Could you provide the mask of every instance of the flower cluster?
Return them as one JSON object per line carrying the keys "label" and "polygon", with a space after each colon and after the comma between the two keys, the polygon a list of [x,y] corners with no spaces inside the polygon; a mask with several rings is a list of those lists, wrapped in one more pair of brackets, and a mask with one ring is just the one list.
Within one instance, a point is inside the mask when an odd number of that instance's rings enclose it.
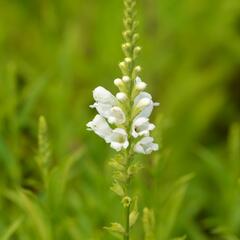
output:
{"label": "flower cluster", "polygon": [[[93,96],[95,103],[89,107],[96,109],[98,113],[92,121],[87,124],[87,129],[93,131],[107,142],[111,147],[117,151],[120,151],[129,147],[136,153],[149,154],[153,151],[158,151],[158,144],[154,143],[154,139],[150,137],[150,133],[156,126],[148,121],[154,107],[160,104],[153,102],[152,97],[150,94],[144,91],[147,85],[146,83],[142,81],[140,77],[136,77],[133,82],[129,76],[123,76],[121,80],[120,78],[114,80],[114,84],[119,88],[119,92],[114,96],[111,92],[100,86],[93,90]],[[122,63],[126,65],[128,58]]]}

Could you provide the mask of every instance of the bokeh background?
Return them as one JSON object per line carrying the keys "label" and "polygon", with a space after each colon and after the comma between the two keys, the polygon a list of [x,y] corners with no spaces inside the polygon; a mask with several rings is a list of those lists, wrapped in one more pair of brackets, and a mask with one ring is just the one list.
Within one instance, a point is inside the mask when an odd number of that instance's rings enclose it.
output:
{"label": "bokeh background", "polygon": [[[112,81],[121,75],[117,66],[123,56],[121,52],[123,4],[121,0],[0,0],[0,6],[0,239],[27,240],[63,240],[74,239],[109,240],[114,239],[102,228],[111,222],[122,221],[122,210],[118,199],[109,189],[112,179],[108,161],[115,154],[104,142],[93,134],[86,131],[85,125],[96,114],[87,107],[92,103],[92,89],[100,85],[116,92]],[[151,225],[153,236],[145,237],[141,221],[142,213],[136,227],[133,231],[133,239],[157,240],[168,240],[184,236],[191,240],[235,240],[240,238],[240,127],[239,122],[240,96],[240,0],[138,0],[139,31],[141,35],[140,45],[144,48],[139,61],[143,69],[142,76],[155,100],[160,102],[161,106],[155,110],[152,120],[157,126],[154,135],[161,148],[158,153],[143,158],[145,168],[134,183],[133,189],[139,197],[139,208],[147,207],[154,210],[155,224]],[[38,119],[41,114],[45,116],[49,126],[49,139],[51,143],[51,162],[50,191],[45,191],[40,177],[39,168],[36,162],[37,148]]]}

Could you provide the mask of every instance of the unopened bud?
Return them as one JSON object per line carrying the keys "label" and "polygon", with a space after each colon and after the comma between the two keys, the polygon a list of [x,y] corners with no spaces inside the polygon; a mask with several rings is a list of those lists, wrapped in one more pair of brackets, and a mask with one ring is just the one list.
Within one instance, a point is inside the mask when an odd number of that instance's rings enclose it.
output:
{"label": "unopened bud", "polygon": [[119,67],[123,74],[128,74],[128,67],[126,63],[124,62],[120,62],[119,65]]}
{"label": "unopened bud", "polygon": [[122,87],[123,85],[123,83],[122,79],[118,78],[114,80],[114,84],[118,87]]}
{"label": "unopened bud", "polygon": [[139,75],[141,71],[142,70],[140,66],[136,66],[133,71],[132,77],[135,79],[138,75],[139,77]]}
{"label": "unopened bud", "polygon": [[139,39],[139,34],[137,33],[136,32],[133,36],[133,43],[135,44]]}
{"label": "unopened bud", "polygon": [[142,98],[137,104],[136,108],[140,110],[141,110],[151,104],[151,100],[149,98],[145,97],[146,98]]}
{"label": "unopened bud", "polygon": [[123,76],[122,81],[126,83],[130,81],[130,77],[128,76]]}
{"label": "unopened bud", "polygon": [[127,42],[128,40],[129,42],[131,35],[131,31],[129,30],[123,32],[123,36]]}
{"label": "unopened bud", "polygon": [[140,66],[136,66],[134,70],[136,73],[140,73],[142,69],[141,68]]}
{"label": "unopened bud", "polygon": [[131,64],[132,63],[132,59],[128,57],[124,59],[125,63],[127,64]]}
{"label": "unopened bud", "polygon": [[144,82],[140,82],[136,83],[136,90],[141,91],[143,91],[147,86],[148,85]]}
{"label": "unopened bud", "polygon": [[118,94],[117,92],[116,98],[121,102],[125,101],[126,99],[127,101],[127,95],[125,93],[121,92],[119,92]]}
{"label": "unopened bud", "polygon": [[131,44],[128,42],[123,44],[122,45],[123,50],[127,51],[128,50],[131,48]]}
{"label": "unopened bud", "polygon": [[134,48],[134,52],[133,55],[134,53],[134,58],[138,57],[140,52],[141,52],[141,47],[138,46]]}

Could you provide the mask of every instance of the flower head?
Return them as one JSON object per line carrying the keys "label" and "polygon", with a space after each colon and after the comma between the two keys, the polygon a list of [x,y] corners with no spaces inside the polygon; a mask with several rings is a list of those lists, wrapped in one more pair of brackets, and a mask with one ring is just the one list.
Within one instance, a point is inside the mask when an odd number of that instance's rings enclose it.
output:
{"label": "flower head", "polygon": [[[159,105],[159,103],[153,102],[151,94],[145,91],[147,85],[139,76],[142,68],[136,64],[136,59],[142,48],[136,45],[139,35],[135,32],[134,28],[128,29],[123,34],[125,41],[122,46],[125,57],[123,61],[118,64],[122,73],[122,77],[117,78],[113,81],[119,91],[115,94],[113,94],[102,86],[96,87],[93,91],[93,97],[95,101],[90,107],[97,110],[98,114],[92,121],[87,124],[89,130],[91,130],[104,139],[111,147],[117,151],[121,151],[130,148],[127,152],[127,154],[137,153],[148,154],[158,149],[158,145],[152,142],[154,141],[152,137],[150,137],[150,133],[155,127],[155,125],[151,123],[149,119],[154,107]],[[131,1],[126,0],[126,4],[130,4]],[[136,139],[137,143],[134,142],[132,138]],[[130,5],[132,9],[134,5]]]}

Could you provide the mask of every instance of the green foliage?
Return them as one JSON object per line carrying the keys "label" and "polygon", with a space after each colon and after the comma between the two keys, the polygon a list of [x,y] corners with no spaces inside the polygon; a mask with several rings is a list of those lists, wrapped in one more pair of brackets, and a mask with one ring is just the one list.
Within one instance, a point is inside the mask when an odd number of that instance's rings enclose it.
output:
{"label": "green foliage", "polygon": [[144,239],[147,240],[153,240],[155,239],[154,235],[155,229],[155,218],[153,210],[147,209],[149,208],[144,208],[143,213],[143,218],[142,218],[144,233]]}
{"label": "green foliage", "polygon": [[[114,216],[114,222],[122,218],[122,214],[116,205],[116,201],[109,189],[111,174],[108,163],[113,154],[102,141],[87,133],[85,129],[86,122],[93,116],[88,107],[91,103],[91,89],[98,85],[112,86],[112,81],[118,74],[116,64],[121,58],[122,1],[63,1],[14,1],[2,0],[0,10],[0,170],[0,240],[12,239],[27,240],[48,238],[61,240],[70,239],[77,240],[81,239],[108,240],[114,239],[101,227],[108,224]],[[239,64],[240,55],[239,34],[239,0],[186,0],[182,1],[166,0],[157,1],[145,0],[139,1],[138,14],[140,21],[141,44],[144,48],[140,59],[143,67],[143,79],[148,83],[154,98],[161,103],[155,118],[157,143],[161,143],[161,152],[144,160],[144,170],[140,172],[134,186],[139,197],[139,209],[146,206],[154,210],[155,221],[149,225],[153,240],[171,239],[187,235],[186,239],[199,240],[234,240],[240,238],[239,163]],[[38,158],[37,121],[42,114],[48,120],[50,155],[48,170],[48,189],[44,186],[41,170],[36,160]],[[143,239],[144,234],[142,224],[138,221],[132,231],[136,237],[130,240]],[[196,176],[189,182],[175,182],[180,178],[191,172]],[[140,212],[139,219],[144,216]]]}

